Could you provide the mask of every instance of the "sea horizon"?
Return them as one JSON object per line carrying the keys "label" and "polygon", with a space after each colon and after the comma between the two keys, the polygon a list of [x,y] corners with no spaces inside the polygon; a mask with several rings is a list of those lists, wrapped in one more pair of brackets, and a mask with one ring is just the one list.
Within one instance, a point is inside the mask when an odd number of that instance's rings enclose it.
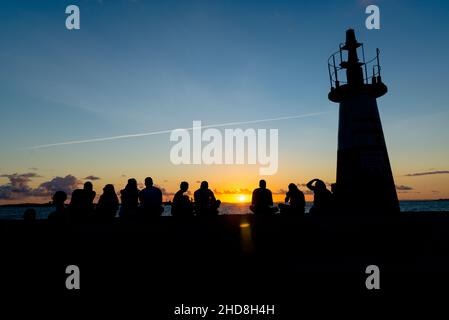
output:
{"label": "sea horizon", "polygon": [[[53,206],[47,203],[43,203],[39,204],[35,203],[21,204],[0,205],[0,220],[19,220],[23,219],[23,214],[26,209],[32,209],[36,210],[36,219],[47,219],[49,213],[50,213],[54,210]],[[449,199],[441,199],[437,200],[401,200],[399,201],[401,212],[405,213],[432,212],[449,212]],[[249,208],[249,203],[229,203],[223,202],[219,209],[219,215],[235,215],[252,214]],[[164,210],[161,216],[171,216],[171,204],[163,204]],[[314,202],[306,201],[305,212],[307,215]],[[274,204],[276,206],[282,202],[278,202]],[[117,217],[119,210],[117,210]]]}

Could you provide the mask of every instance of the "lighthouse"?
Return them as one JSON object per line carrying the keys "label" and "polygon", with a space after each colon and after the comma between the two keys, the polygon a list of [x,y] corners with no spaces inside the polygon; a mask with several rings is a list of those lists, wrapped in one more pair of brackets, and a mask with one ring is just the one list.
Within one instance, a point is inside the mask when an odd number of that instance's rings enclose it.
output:
{"label": "lighthouse", "polygon": [[387,88],[381,78],[381,69],[379,61],[379,49],[376,50],[376,55],[372,60],[366,61],[363,44],[357,42],[354,30],[350,29],[346,31],[346,42],[340,45],[339,50],[329,57],[328,65],[331,88],[328,97],[332,102],[339,103],[339,116],[337,166],[337,172],[335,194],[336,203],[341,212],[360,215],[367,214],[381,215],[399,212],[399,205],[377,103],[377,99],[387,93]]}

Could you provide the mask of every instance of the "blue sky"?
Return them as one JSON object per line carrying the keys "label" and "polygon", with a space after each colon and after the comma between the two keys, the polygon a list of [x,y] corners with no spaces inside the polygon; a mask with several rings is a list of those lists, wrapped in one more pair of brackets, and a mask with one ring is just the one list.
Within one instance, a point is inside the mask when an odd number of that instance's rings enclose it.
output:
{"label": "blue sky", "polygon": [[[181,176],[193,181],[205,175],[222,188],[249,188],[258,180],[257,169],[248,169],[243,184],[218,179],[223,171],[233,174],[233,169],[214,166],[209,168],[173,167],[168,158],[170,147],[168,135],[36,150],[26,149],[33,145],[192,126],[192,120],[201,120],[206,124],[251,120],[321,112],[326,113],[315,117],[260,124],[255,128],[278,128],[280,141],[280,171],[272,180],[275,188],[282,188],[290,178],[301,181],[318,176],[328,181],[335,179],[338,106],[327,99],[329,87],[327,59],[344,39],[346,28],[354,28],[359,41],[364,42],[366,57],[373,57],[376,47],[380,47],[383,78],[390,92],[378,101],[392,164],[397,184],[411,186],[413,190],[401,196],[418,198],[449,197],[448,175],[405,177],[409,173],[449,169],[448,130],[449,67],[448,16],[449,3],[442,1],[183,1],[95,1],[5,1],[0,3],[0,136],[0,174],[23,173],[36,166],[40,175],[29,183],[38,184],[57,176],[72,174],[80,178],[92,174],[100,176],[97,189],[110,180],[120,186],[129,175],[142,180],[147,174],[174,190]],[[81,30],[70,31],[65,28],[65,7],[70,4],[79,5],[81,13]],[[381,30],[365,29],[365,7],[370,4],[378,4],[381,14]],[[9,183],[4,176],[1,183]]]}

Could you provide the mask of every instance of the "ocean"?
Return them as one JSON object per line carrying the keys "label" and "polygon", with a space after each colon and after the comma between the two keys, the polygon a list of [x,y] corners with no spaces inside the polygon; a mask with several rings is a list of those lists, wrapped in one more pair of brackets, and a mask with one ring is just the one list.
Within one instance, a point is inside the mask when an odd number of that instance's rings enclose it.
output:
{"label": "ocean", "polygon": [[[449,212],[449,200],[432,201],[432,200],[423,201],[412,200],[400,201],[401,212],[427,212],[431,211],[438,212],[445,211]],[[18,220],[23,218],[23,214],[26,209],[31,208],[35,209],[37,214],[37,219],[46,219],[49,213],[55,210],[51,207],[37,207],[29,206],[31,207],[17,206],[10,206],[6,207],[0,207],[0,219],[7,219]],[[220,214],[245,214],[250,213],[250,211],[247,203],[241,204],[237,204],[223,203],[220,208]],[[170,216],[170,206],[164,206],[164,211],[163,216]],[[312,203],[308,202],[306,205],[306,213],[310,210]]]}

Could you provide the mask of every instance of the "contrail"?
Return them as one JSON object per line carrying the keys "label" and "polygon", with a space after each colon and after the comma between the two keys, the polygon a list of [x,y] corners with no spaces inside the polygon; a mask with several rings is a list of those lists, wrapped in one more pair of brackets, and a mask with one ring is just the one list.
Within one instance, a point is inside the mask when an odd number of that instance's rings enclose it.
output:
{"label": "contrail", "polygon": [[[107,141],[123,139],[155,135],[170,133],[174,130],[183,128],[177,128],[175,129],[171,129],[156,131],[134,134],[122,135],[107,137],[89,139],[81,140],[75,140],[56,143],[39,145],[28,147],[28,149],[37,149],[55,147],[69,145],[90,143]],[[293,119],[310,117],[317,116],[328,112],[317,112],[315,113],[310,113],[301,115],[280,117],[275,118],[254,120],[237,122],[231,122],[218,124],[208,125],[201,126],[201,128],[211,128],[231,126],[259,123]],[[185,128],[184,130],[190,131],[194,128]]]}

